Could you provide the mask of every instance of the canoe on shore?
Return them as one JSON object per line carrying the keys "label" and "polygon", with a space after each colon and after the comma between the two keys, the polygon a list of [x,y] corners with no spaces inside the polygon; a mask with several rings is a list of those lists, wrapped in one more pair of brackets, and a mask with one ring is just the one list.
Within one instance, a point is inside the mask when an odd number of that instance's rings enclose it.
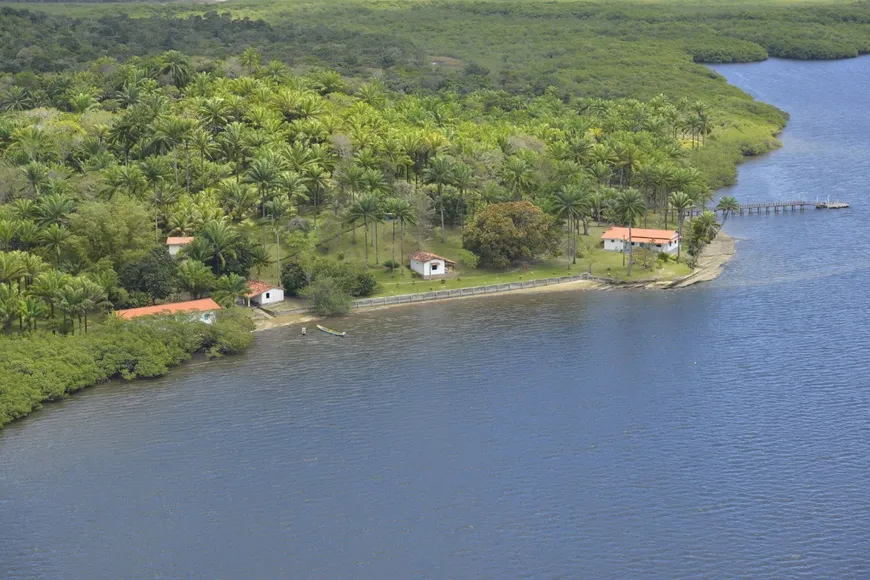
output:
{"label": "canoe on shore", "polygon": [[319,330],[332,335],[342,337],[346,336],[346,333],[342,331],[333,330],[320,325],[317,325],[318,330]]}

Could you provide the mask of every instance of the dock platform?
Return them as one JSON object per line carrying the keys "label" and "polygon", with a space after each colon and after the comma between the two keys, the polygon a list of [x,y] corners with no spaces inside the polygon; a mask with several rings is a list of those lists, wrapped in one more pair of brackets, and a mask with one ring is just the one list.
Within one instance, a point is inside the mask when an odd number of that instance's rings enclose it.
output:
{"label": "dock platform", "polygon": [[685,210],[685,217],[694,217],[706,211],[713,211],[717,213],[732,215],[744,215],[778,213],[784,213],[788,211],[803,211],[809,207],[814,207],[817,209],[841,209],[849,207],[849,203],[838,201],[822,201],[793,200],[789,201],[776,201],[756,203],[741,204],[739,207],[729,211],[723,211],[722,209],[712,208],[693,207]]}
{"label": "dock platform", "polygon": [[848,208],[849,204],[845,202],[838,202],[840,201],[834,202],[827,201],[825,202],[820,202],[816,204],[816,209],[839,209]]}

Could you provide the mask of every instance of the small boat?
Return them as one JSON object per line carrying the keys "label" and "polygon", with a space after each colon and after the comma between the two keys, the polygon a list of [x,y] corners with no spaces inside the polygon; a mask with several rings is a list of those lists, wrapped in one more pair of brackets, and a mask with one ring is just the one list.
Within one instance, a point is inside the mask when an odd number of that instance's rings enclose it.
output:
{"label": "small boat", "polygon": [[345,337],[346,333],[342,331],[333,330],[320,325],[317,325],[318,330],[322,331],[328,334],[335,335],[333,336]]}

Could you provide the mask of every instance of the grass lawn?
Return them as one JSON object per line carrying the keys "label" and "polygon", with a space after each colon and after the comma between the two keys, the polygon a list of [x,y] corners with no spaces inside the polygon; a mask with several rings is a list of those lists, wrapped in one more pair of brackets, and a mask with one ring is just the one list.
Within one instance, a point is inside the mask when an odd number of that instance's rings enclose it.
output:
{"label": "grass lawn", "polygon": [[[407,267],[410,253],[422,249],[458,262],[458,251],[461,247],[461,231],[457,228],[448,228],[445,242],[441,242],[440,232],[436,227],[420,244],[411,232],[406,231],[404,260],[400,261],[400,233],[396,232],[395,259],[406,266],[403,273],[389,271],[382,264],[393,257],[392,224],[386,223],[378,227],[377,253],[374,236],[370,235],[368,253],[369,268],[375,275],[382,287],[377,296],[397,295],[446,289],[452,289],[571,275],[586,272],[619,280],[671,279],[689,274],[692,270],[685,264],[672,261],[664,262],[657,260],[654,253],[647,256],[648,267],[643,266],[644,256],[642,251],[635,252],[635,262],[631,278],[627,274],[627,257],[617,252],[604,251],[600,243],[600,236],[608,227],[590,225],[588,236],[578,236],[578,254],[576,265],[570,262],[570,239],[566,236],[563,252],[560,256],[519,265],[506,270],[472,269],[457,263],[457,271],[446,279],[425,280],[415,277]],[[352,233],[345,233],[317,249],[322,257],[365,263],[366,251],[362,227],[356,231],[356,242]],[[263,269],[259,278],[271,282],[277,282],[277,273],[274,265]],[[328,231],[333,227],[332,218],[323,214],[319,226]],[[271,256],[275,254],[274,237],[267,246]],[[659,227],[655,220],[651,219],[648,227]],[[287,248],[282,248],[282,255],[287,256]]]}

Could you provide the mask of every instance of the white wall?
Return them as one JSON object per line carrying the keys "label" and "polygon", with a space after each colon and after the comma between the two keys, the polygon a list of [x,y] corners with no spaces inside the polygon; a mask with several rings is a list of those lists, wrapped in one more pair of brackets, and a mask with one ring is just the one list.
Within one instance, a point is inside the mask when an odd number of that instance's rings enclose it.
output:
{"label": "white wall", "polygon": [[618,240],[604,239],[604,249],[608,251],[623,251],[623,240]]}
{"label": "white wall", "polygon": [[273,288],[268,291],[251,297],[250,300],[254,303],[261,305],[273,304],[284,300],[284,293],[283,289],[277,288]]}
{"label": "white wall", "polygon": [[[604,249],[610,251],[623,251],[623,246],[626,252],[628,251],[628,242],[621,240],[612,240],[604,239]],[[657,244],[651,244],[651,249],[658,252],[662,252],[670,254],[676,254],[679,246],[679,242],[675,240],[668,244],[662,244],[660,248]],[[647,244],[636,241],[632,241],[632,246],[635,248],[641,248],[646,247]]]}
{"label": "white wall", "polygon": [[446,274],[446,265],[444,260],[433,259],[423,263],[413,259],[411,261],[411,269],[416,272],[422,275],[424,279],[427,279],[434,276],[441,276]]}
{"label": "white wall", "polygon": [[170,256],[175,256],[179,253],[180,249],[184,246],[180,245],[173,244],[168,245],[168,249]]}

